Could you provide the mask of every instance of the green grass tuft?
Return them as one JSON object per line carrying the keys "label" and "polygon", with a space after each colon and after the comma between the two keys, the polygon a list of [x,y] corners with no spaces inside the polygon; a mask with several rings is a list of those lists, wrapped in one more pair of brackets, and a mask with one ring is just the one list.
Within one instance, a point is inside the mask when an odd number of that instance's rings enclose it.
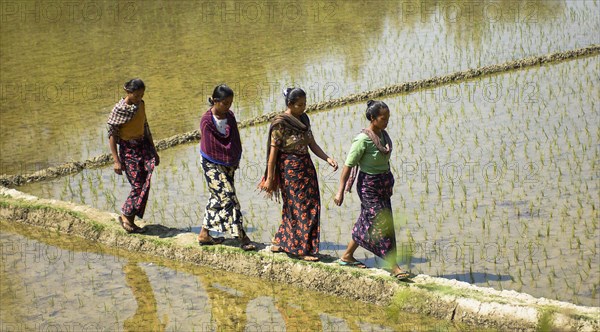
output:
{"label": "green grass tuft", "polygon": [[553,331],[555,330],[552,323],[553,319],[553,316],[555,312],[555,309],[549,308],[546,308],[542,309],[541,313],[536,330],[537,331],[542,332]]}

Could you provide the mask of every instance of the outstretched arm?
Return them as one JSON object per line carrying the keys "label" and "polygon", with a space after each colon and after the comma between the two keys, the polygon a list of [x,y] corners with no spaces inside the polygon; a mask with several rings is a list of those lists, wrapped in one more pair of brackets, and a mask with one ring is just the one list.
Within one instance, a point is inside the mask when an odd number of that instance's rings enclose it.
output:
{"label": "outstretched arm", "polygon": [[310,149],[316,156],[325,161],[332,167],[333,167],[335,172],[336,170],[337,172],[338,166],[337,162],[334,159],[329,157],[316,142],[313,138],[309,144]]}

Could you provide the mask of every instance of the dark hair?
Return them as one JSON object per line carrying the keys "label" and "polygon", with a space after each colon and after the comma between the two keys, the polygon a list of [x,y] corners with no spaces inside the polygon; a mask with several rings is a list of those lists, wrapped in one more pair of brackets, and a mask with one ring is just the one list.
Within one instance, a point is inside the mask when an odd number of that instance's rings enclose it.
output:
{"label": "dark hair", "polygon": [[230,87],[225,84],[221,84],[217,86],[216,86],[214,90],[213,91],[212,97],[208,99],[209,104],[213,106],[215,102],[218,102],[223,100],[229,97],[233,97],[234,96],[234,92],[233,91]]}
{"label": "dark hair", "polygon": [[132,79],[124,84],[123,89],[129,93],[130,93],[134,92],[140,89],[145,89],[145,85],[143,81],[138,78],[134,78],[136,79]]}
{"label": "dark hair", "polygon": [[377,117],[382,109],[389,109],[389,108],[384,102],[380,101],[369,100],[367,103],[366,118],[370,121],[371,121]]}
{"label": "dark hair", "polygon": [[295,103],[298,99],[302,97],[306,97],[306,95],[305,91],[300,88],[286,88],[288,89],[284,89],[283,94],[285,98],[285,102],[286,106]]}

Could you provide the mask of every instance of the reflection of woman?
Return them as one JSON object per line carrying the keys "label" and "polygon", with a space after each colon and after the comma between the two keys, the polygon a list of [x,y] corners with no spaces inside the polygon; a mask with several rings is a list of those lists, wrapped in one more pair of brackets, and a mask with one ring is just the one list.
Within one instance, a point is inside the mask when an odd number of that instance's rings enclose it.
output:
{"label": "reflection of woman", "polygon": [[291,331],[321,331],[326,330],[322,325],[320,316],[321,312],[317,309],[302,307],[286,302],[285,299],[277,299],[275,305],[284,320],[286,330]]}
{"label": "reflection of woman", "polygon": [[212,320],[211,324],[212,328],[209,330],[224,331],[243,331],[246,326],[247,322],[246,308],[250,300],[250,298],[244,294],[239,297],[224,290],[215,288],[211,285],[207,285],[206,290],[210,299]]}
{"label": "reflection of woman", "polygon": [[320,196],[317,175],[308,150],[309,148],[318,157],[325,161],[336,170],[338,166],[335,160],[327,156],[316,142],[312,134],[309,118],[304,112],[306,107],[306,94],[301,88],[288,88],[284,94],[286,102],[287,110],[275,117],[271,124],[269,132],[267,166],[263,179],[258,186],[270,195],[280,193],[283,202],[282,211],[282,220],[274,239],[275,244],[271,250],[275,252],[283,251],[307,261],[318,261],[320,226]]}
{"label": "reflection of woman", "polygon": [[[254,280],[250,281],[246,278],[242,278],[238,275],[227,273],[222,274],[196,273],[210,300],[211,326],[204,330],[221,331],[285,331],[311,331],[322,330],[319,314],[324,308],[319,302],[313,303],[308,303],[306,294],[301,294],[301,300],[296,297],[293,300],[303,304],[301,308],[287,302],[290,297],[297,295],[294,290],[286,289],[274,289],[272,284]],[[280,315],[285,325],[277,325],[278,319],[274,319],[271,325],[263,326],[258,326],[252,320],[252,315],[258,315],[264,318],[268,312],[264,306],[259,312],[249,312],[251,301],[267,298],[271,296],[276,311],[275,315]],[[252,286],[249,287],[249,281]]]}
{"label": "reflection of woman", "polygon": [[131,290],[137,302],[137,308],[135,314],[131,317],[125,320],[123,326],[125,331],[164,331],[168,323],[168,318],[165,314],[163,318],[164,323],[160,321],[157,311],[157,303],[149,280],[143,269],[138,266],[136,262],[130,260],[123,268],[125,275],[126,283]]}
{"label": "reflection of woman", "polygon": [[[299,292],[282,284],[273,284],[246,278],[230,273],[219,274],[198,272],[194,273],[199,279],[210,300],[211,326],[203,330],[220,331],[245,331],[249,330],[276,331],[307,331],[334,330],[341,330],[340,327],[347,325],[349,331],[360,330],[360,325],[365,323],[376,324],[382,324],[377,314],[361,315],[360,308],[353,307],[349,310],[344,306],[348,304],[344,299],[327,296],[320,301],[314,301],[316,292]],[[274,323],[279,319],[274,319],[272,325],[258,327],[250,322],[249,324],[248,306],[252,301],[263,297],[271,297],[274,305],[286,325],[280,326]],[[323,324],[322,313],[344,320],[340,324],[328,326]],[[366,305],[362,307],[370,309],[376,306]],[[400,318],[412,318],[407,315]]]}
{"label": "reflection of woman", "polygon": [[401,280],[410,276],[397,265],[396,256],[396,241],[391,206],[391,199],[394,182],[394,178],[390,170],[389,161],[392,149],[392,142],[385,129],[389,121],[390,113],[388,106],[383,102],[370,100],[367,104],[366,117],[370,122],[370,126],[364,129],[354,140],[341,175],[340,185],[334,201],[339,206],[343,203],[344,195],[344,190],[350,191],[356,170],[360,168],[357,179],[357,190],[361,203],[361,211],[352,231],[352,238],[344,254],[338,262],[341,265],[365,268],[366,266],[354,258],[354,251],[360,246],[391,263],[393,276]]}

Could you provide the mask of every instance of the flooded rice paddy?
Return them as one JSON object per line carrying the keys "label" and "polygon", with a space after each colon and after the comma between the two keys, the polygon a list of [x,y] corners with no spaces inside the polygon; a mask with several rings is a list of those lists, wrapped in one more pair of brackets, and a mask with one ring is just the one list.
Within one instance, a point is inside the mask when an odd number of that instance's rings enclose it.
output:
{"label": "flooded rice paddy", "polygon": [[156,140],[198,128],[199,114],[206,108],[206,98],[216,84],[227,81],[237,93],[234,109],[241,120],[284,108],[280,90],[293,84],[304,87],[311,102],[323,101],[406,81],[411,81],[516,59],[578,48],[600,43],[600,6],[597,1],[516,0],[512,1],[363,1],[270,1],[265,4],[249,1],[198,2],[182,1],[96,1],[86,4],[8,1],[2,5],[0,51],[1,71],[0,174],[29,173],[66,162],[84,160],[108,151],[104,125],[109,111],[122,94],[121,85],[132,76],[142,77],[148,85],[145,97],[149,119]]}
{"label": "flooded rice paddy", "polygon": [[[600,84],[593,72],[599,63],[597,56],[550,66],[513,72],[458,84],[385,99],[393,114],[387,129],[397,146],[390,162],[396,179],[392,200],[397,229],[406,265],[415,272],[457,279],[500,289],[513,289],[539,296],[598,307],[599,275],[598,210],[600,138],[598,103]],[[166,150],[161,155],[161,165],[156,169],[146,218],[149,222],[198,231],[208,196],[201,169],[198,143]],[[269,242],[280,222],[280,205],[264,198],[255,190],[265,166],[266,125],[241,129],[241,135],[245,150],[235,182],[250,235],[256,241]],[[129,189],[125,178],[115,175],[109,166],[48,182],[24,186],[19,189],[36,195],[88,204],[104,210],[118,211]],[[322,206],[321,247],[323,252],[338,255],[344,250],[360,208],[356,194],[349,195],[342,209],[332,204],[340,175],[313,157],[319,171]],[[338,161],[343,161],[353,136],[365,125],[363,105],[353,105],[310,115],[317,141]],[[370,253],[359,250],[359,256],[373,266],[379,264]]]}
{"label": "flooded rice paddy", "polygon": [[[109,111],[122,94],[120,85],[134,75],[145,79],[148,116],[155,140],[195,129],[215,84],[227,81],[237,93],[233,108],[240,120],[283,109],[280,89],[293,84],[306,89],[309,104],[390,85],[526,57],[600,44],[600,3],[596,1],[523,1],[441,2],[399,1],[333,2],[325,1],[268,2],[270,7],[252,2],[127,1],[122,2],[101,1],[73,7],[73,11],[55,2],[2,2],[0,47],[0,174],[28,173],[65,162],[83,160],[109,151],[104,124]],[[392,200],[403,266],[417,272],[591,306],[600,306],[600,231],[598,225],[600,181],[600,57],[594,56],[543,67],[511,72],[384,99],[393,113],[388,129],[396,146],[391,162],[396,179]],[[312,329],[397,330],[409,328],[385,315],[382,309],[316,295],[223,273],[102,249],[102,255],[88,243],[75,244],[53,235],[33,236],[11,226],[2,225],[2,307],[0,321],[28,329],[29,325],[90,323],[105,329],[128,329],[129,324],[147,324],[167,330],[199,330],[221,326],[238,330],[261,326],[307,326]],[[199,231],[208,194],[201,171],[198,143],[164,150],[156,170],[145,219],[150,223]],[[241,130],[244,153],[236,184],[250,238],[269,243],[280,221],[280,205],[264,199],[255,189],[265,166],[267,124]],[[108,167],[18,188],[35,195],[87,204],[108,211],[118,211],[129,188],[126,180]],[[340,256],[361,206],[355,193],[348,195],[342,209],[332,204],[340,175],[313,157],[319,172],[322,205],[321,252]],[[311,114],[315,136],[325,151],[342,163],[355,133],[367,125],[363,105],[356,104]],[[361,248],[356,256],[374,267],[382,263]],[[36,258],[30,249],[63,257],[55,262]],[[453,327],[412,317],[421,325],[447,330]],[[25,258],[9,254],[15,247],[26,248]]]}
{"label": "flooded rice paddy", "polygon": [[0,320],[3,331],[278,331],[318,330],[327,331],[412,331],[417,330],[448,331],[463,330],[467,327],[416,315],[400,313],[377,306],[298,289],[287,285],[272,283],[227,272],[180,264],[109,248],[80,239],[59,234],[51,234],[26,227],[0,222],[0,245],[2,256],[0,260],[0,297],[1,301]]}

